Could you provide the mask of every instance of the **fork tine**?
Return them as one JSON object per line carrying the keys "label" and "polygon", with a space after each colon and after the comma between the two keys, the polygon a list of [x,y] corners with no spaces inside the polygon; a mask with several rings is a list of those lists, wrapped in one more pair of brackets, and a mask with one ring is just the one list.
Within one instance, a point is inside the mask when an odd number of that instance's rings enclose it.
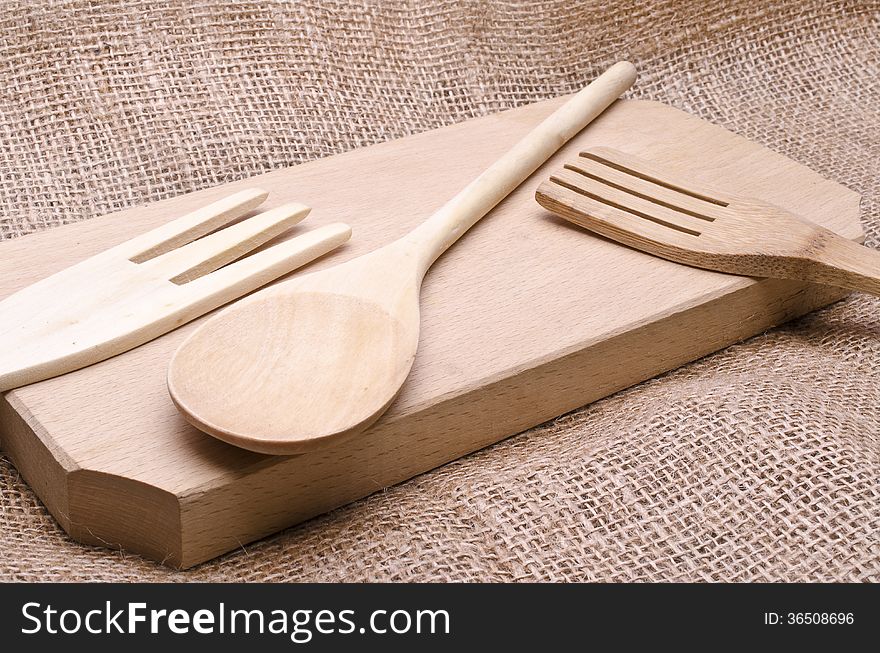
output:
{"label": "fork tine", "polygon": [[217,229],[254,209],[265,201],[268,196],[267,192],[258,188],[250,188],[226,197],[212,203],[125,242],[114,249],[136,263],[141,263],[159,256],[197,239]]}
{"label": "fork tine", "polygon": [[312,209],[299,203],[288,203],[239,222],[153,259],[147,263],[157,268],[174,283],[183,284],[216,270],[264,244],[304,219]]}
{"label": "fork tine", "polygon": [[692,244],[697,239],[694,235],[661,225],[643,218],[596,201],[550,179],[541,183],[536,192],[536,200],[545,208],[564,217],[568,220],[599,234],[639,249],[645,241],[661,246],[669,244],[681,246]]}
{"label": "fork tine", "polygon": [[327,253],[349,240],[351,233],[351,226],[341,223],[334,223],[314,229],[294,238],[278,243],[183,285],[180,289],[191,297],[213,296],[219,293],[227,297],[222,303],[243,295],[306,264]]}
{"label": "fork tine", "polygon": [[619,189],[569,169],[564,169],[553,174],[553,179],[577,192],[592,196],[595,201],[610,204],[621,210],[628,210],[633,213],[641,215],[645,219],[662,223],[697,234],[708,228],[711,223],[710,219],[701,219],[685,213],[679,212],[641,197]]}

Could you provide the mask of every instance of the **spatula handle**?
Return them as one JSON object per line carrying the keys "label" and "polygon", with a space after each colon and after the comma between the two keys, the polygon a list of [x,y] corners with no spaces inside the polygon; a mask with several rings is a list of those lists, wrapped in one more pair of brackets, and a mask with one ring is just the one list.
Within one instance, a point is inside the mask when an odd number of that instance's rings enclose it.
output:
{"label": "spatula handle", "polygon": [[463,234],[520,184],[564,144],[596,117],[633,84],[636,74],[634,66],[626,61],[616,63],[547,118],[408,236],[407,240],[416,244],[424,270]]}
{"label": "spatula handle", "polygon": [[836,286],[880,296],[880,251],[862,245],[830,232],[823,231],[823,239],[811,257],[811,264],[808,269],[807,280]]}

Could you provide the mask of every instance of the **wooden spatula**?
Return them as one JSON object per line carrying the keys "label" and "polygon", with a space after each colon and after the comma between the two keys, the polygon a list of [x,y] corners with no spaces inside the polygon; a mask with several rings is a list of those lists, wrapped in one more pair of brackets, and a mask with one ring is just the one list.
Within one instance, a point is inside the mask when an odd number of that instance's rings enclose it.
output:
{"label": "wooden spatula", "polygon": [[423,276],[437,257],[633,83],[636,74],[631,63],[616,64],[570,100],[410,234],[378,250],[336,266],[269,288],[230,307],[203,325],[184,342],[171,360],[168,377],[169,393],[185,417],[198,428],[232,444],[264,453],[293,454],[322,446],[362,430],[382,414],[397,395],[413,363],[419,338],[419,294]]}
{"label": "wooden spatula", "polygon": [[683,264],[739,275],[803,280],[880,295],[880,252],[858,244],[772,204],[706,187],[691,179],[677,179],[643,159],[609,148],[598,147],[585,151],[541,184],[535,197],[542,206],[568,220],[622,244]]}
{"label": "wooden spatula", "polygon": [[216,230],[250,212],[266,199],[267,192],[250,188],[213,203],[80,262],[20,290],[0,302],[0,392],[69,372],[121,353],[165,333],[236,298],[246,294],[324,254],[348,240],[351,228],[343,224],[327,225],[237,260],[304,219],[310,209],[300,204],[286,204]]}

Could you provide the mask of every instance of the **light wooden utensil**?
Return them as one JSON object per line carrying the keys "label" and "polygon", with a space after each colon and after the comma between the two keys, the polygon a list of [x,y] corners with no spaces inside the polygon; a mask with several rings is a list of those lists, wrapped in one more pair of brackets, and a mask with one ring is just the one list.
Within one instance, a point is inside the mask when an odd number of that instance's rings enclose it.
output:
{"label": "light wooden utensil", "polygon": [[465,232],[541,165],[544,161],[631,86],[635,78],[635,68],[625,61],[614,65],[533,130],[513,148],[415,230],[391,244],[340,265],[271,287],[223,311],[194,332],[176,352],[169,367],[168,386],[172,399],[188,421],[200,429],[230,443],[264,453],[289,454],[307,451],[360,431],[376,420],[396,397],[413,364],[419,337],[419,294],[422,280],[430,265]]}
{"label": "light wooden utensil", "polygon": [[229,196],[107,250],[22,289],[0,302],[0,341],[4,342],[0,359],[0,390],[8,390],[78,369],[129,350],[253,290],[330,251],[350,238],[350,228],[343,224],[328,225],[236,261],[305,218],[310,208],[293,202],[247,218],[214,233],[210,233],[250,212],[265,200],[268,193],[253,188]]}
{"label": "light wooden utensil", "polygon": [[767,202],[720,191],[690,179],[678,179],[646,161],[611,148],[597,147],[583,152],[539,186],[535,197],[542,206],[568,220],[625,245],[683,264],[739,275],[807,281],[880,295],[880,252],[861,245]]}

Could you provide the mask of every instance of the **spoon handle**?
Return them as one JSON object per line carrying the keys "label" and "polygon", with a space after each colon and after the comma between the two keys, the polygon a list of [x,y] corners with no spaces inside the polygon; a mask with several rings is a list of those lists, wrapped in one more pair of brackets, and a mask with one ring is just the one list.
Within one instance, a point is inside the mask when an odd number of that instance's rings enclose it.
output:
{"label": "spoon handle", "polygon": [[520,184],[563,145],[581,130],[632,85],[636,77],[636,70],[630,62],[622,61],[612,66],[537,126],[479,176],[404,239],[418,246],[423,272],[463,234]]}

